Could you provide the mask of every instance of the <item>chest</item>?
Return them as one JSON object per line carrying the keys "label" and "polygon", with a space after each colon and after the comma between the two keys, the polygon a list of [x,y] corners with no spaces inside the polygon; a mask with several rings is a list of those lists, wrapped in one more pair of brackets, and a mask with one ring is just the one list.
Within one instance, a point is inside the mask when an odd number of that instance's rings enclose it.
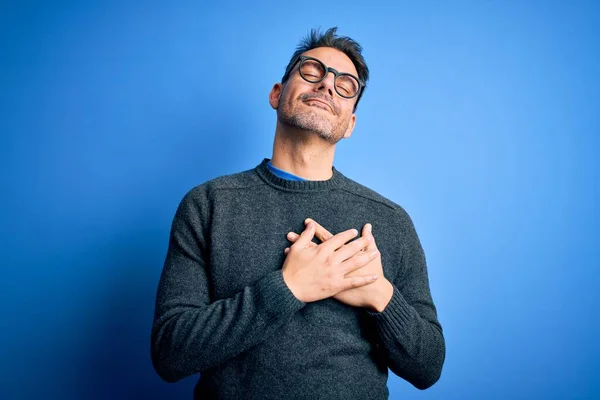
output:
{"label": "chest", "polygon": [[[380,231],[391,232],[390,219],[378,213],[374,213],[369,206],[359,199],[355,203],[343,198],[339,202],[309,194],[295,194],[294,196],[284,195],[268,202],[250,201],[242,196],[233,198],[213,213],[209,233],[209,276],[213,300],[229,297],[273,271],[281,269],[286,257],[283,250],[292,244],[285,235],[291,231],[300,234],[304,229],[304,220],[310,217],[316,221],[333,234],[349,229],[354,228],[361,232],[365,223],[373,223],[375,240],[381,253],[385,276],[389,279],[394,279],[399,272],[401,248],[391,235],[377,237],[377,227],[385,227]],[[315,243],[321,243],[315,238]]]}

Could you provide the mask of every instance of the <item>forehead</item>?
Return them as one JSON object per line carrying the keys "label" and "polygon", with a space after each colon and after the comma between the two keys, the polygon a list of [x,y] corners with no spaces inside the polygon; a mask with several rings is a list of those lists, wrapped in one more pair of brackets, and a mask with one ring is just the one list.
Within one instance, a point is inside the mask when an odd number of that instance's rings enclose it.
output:
{"label": "forehead", "polygon": [[318,59],[324,63],[329,67],[333,68],[340,72],[350,73],[356,76],[358,75],[355,66],[347,55],[336,49],[329,47],[318,47],[320,48],[315,48],[303,53],[303,55],[313,57]]}

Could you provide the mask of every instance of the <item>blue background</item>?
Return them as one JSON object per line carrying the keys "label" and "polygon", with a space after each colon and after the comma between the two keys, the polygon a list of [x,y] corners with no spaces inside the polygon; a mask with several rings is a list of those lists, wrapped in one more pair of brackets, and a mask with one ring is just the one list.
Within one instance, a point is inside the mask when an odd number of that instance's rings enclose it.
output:
{"label": "blue background", "polygon": [[447,342],[447,358],[440,382],[423,393],[393,375],[388,382],[392,399],[579,399],[600,397],[599,259],[598,158],[600,147],[600,7],[594,2],[572,1],[371,2],[255,3],[54,2],[49,4],[22,1],[0,7],[0,91],[1,241],[0,398],[82,399],[190,398],[196,376],[167,385],[152,370],[148,349],[155,292],[164,259],[172,217],[184,193],[207,179],[252,168],[271,153],[276,115],[266,100],[270,89],[279,80],[298,41],[310,28],[340,26],[339,32],[360,42],[373,77],[357,111],[357,127],[351,139],[339,143],[334,164],[343,173],[404,206],[413,218],[427,256],[431,287]]}

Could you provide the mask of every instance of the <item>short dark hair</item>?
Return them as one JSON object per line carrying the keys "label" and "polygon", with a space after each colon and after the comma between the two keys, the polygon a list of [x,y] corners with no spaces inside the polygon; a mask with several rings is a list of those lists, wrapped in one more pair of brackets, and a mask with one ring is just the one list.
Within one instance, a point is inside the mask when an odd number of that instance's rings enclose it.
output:
{"label": "short dark hair", "polygon": [[325,33],[321,34],[319,29],[311,29],[310,33],[303,39],[297,47],[289,63],[286,68],[281,82],[285,84],[289,78],[293,68],[297,63],[302,54],[312,49],[320,47],[330,47],[340,51],[350,58],[354,65],[358,73],[358,77],[364,85],[357,98],[354,108],[355,111],[358,103],[364,92],[369,76],[369,71],[365,61],[361,53],[363,48],[355,41],[349,37],[336,35],[337,27],[334,27],[327,30]]}

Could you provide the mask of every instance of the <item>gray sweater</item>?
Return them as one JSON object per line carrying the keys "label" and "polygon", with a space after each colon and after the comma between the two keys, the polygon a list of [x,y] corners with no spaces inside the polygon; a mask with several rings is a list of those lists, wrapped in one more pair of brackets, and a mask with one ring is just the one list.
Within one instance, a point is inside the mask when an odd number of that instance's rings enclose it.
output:
{"label": "gray sweater", "polygon": [[[333,167],[333,177],[325,181],[295,181],[279,178],[269,170],[265,158],[257,167],[243,172],[214,179],[191,189],[180,203],[172,224],[169,245],[157,292],[155,315],[151,338],[151,354],[154,367],[163,380],[173,382],[195,373],[201,374],[193,396],[197,399],[387,399],[388,369],[422,390],[439,380],[445,356],[445,343],[430,292],[425,257],[412,221],[402,207],[346,177]],[[290,231],[301,233],[309,216],[334,234],[350,228],[361,230],[364,224],[370,223],[380,252],[385,276],[394,286],[392,299],[384,311],[379,313],[346,305],[331,298],[311,303],[300,302],[283,282],[281,270],[285,257],[284,250],[290,243],[285,235]]]}

